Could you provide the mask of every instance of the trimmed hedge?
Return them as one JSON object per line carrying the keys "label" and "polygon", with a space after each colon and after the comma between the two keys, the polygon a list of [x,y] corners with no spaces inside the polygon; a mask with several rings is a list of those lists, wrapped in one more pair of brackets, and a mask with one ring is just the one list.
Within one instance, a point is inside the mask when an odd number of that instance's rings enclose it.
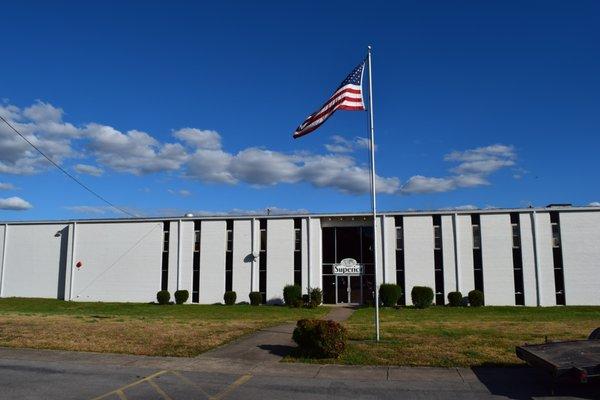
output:
{"label": "trimmed hedge", "polygon": [[293,333],[293,340],[298,344],[300,353],[305,357],[322,358],[335,358],[339,357],[346,347],[347,333],[345,328],[340,324],[334,321],[329,320],[311,319],[302,319],[297,322],[297,326]]}
{"label": "trimmed hedge", "polygon": [[169,304],[170,298],[170,293],[166,290],[162,290],[157,293],[157,300],[158,304],[162,305],[166,305]]}
{"label": "trimmed hedge", "polygon": [[226,305],[234,305],[236,301],[237,297],[237,295],[235,291],[226,291],[224,294],[224,301]]}
{"label": "trimmed hedge", "polygon": [[183,304],[188,300],[189,296],[189,292],[186,290],[177,290],[174,294],[176,304]]}
{"label": "trimmed hedge", "polygon": [[453,292],[448,293],[448,305],[452,307],[460,307],[463,303],[463,296],[461,292],[457,291]]}
{"label": "trimmed hedge", "polygon": [[472,307],[479,307],[484,305],[484,295],[482,291],[477,290],[473,290],[468,293],[468,297],[469,303]]}
{"label": "trimmed hedge", "polygon": [[250,292],[249,294],[250,304],[253,306],[259,306],[262,302],[262,296],[260,292]]}
{"label": "trimmed hedge", "polygon": [[400,286],[396,284],[382,284],[379,288],[379,299],[381,303],[382,303],[384,307],[394,307],[398,302],[402,294],[402,291]]}
{"label": "trimmed hedge", "polygon": [[416,286],[412,288],[411,295],[412,302],[415,307],[421,309],[426,308],[432,305],[433,297],[434,299],[434,294],[432,288],[423,286]]}
{"label": "trimmed hedge", "polygon": [[285,304],[290,307],[298,307],[302,306],[302,291],[300,285],[286,285],[283,290],[283,295]]}

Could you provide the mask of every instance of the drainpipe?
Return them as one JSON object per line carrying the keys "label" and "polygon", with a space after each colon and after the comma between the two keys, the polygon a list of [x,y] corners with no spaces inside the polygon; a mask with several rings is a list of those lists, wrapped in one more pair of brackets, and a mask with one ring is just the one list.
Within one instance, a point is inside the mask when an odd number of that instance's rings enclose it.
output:
{"label": "drainpipe", "polygon": [[8,228],[8,224],[4,224],[3,246],[2,255],[2,263],[0,271],[0,297],[3,297],[4,277],[5,264],[6,256],[7,234]]}
{"label": "drainpipe", "polygon": [[538,247],[537,242],[537,214],[534,209],[531,214],[532,232],[535,269],[536,295],[537,307],[541,306],[541,295],[542,297],[540,281],[541,276]]}
{"label": "drainpipe", "polygon": [[68,299],[70,302],[73,298],[74,277],[76,249],[76,221],[73,221],[72,228],[72,232],[71,255],[70,277],[69,288],[69,294]]}
{"label": "drainpipe", "polygon": [[459,231],[457,227],[458,217],[457,213],[453,213],[453,227],[454,249],[455,272],[456,292],[460,292],[461,289],[459,259],[460,261],[459,252],[459,240],[458,233]]}

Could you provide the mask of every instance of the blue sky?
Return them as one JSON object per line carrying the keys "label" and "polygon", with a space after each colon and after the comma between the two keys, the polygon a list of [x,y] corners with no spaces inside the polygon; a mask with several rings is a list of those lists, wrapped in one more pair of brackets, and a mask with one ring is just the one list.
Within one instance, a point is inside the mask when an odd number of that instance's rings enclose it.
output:
{"label": "blue sky", "polygon": [[[184,212],[240,212],[265,210],[368,211],[368,153],[361,138],[367,135],[367,115],[363,112],[338,112],[314,133],[294,141],[290,135],[305,116],[319,106],[364,56],[367,44],[374,45],[374,88],[379,208],[385,210],[430,209],[453,207],[514,207],[562,202],[584,205],[600,201],[597,170],[600,141],[600,3],[593,1],[482,1],[314,2],[220,2],[209,5],[189,2],[22,2],[4,5],[0,36],[3,40],[0,67],[0,112],[65,168],[114,203],[139,215],[180,214]],[[37,219],[105,217],[120,216],[45,163],[19,138],[0,126],[0,219]]]}

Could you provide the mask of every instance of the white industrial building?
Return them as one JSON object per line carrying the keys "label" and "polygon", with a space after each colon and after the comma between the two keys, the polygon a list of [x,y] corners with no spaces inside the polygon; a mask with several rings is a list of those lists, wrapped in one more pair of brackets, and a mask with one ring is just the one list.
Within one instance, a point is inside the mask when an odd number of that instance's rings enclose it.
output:
{"label": "white industrial building", "polygon": [[[185,289],[190,292],[189,303],[222,303],[225,290],[236,290],[238,301],[247,301],[250,291],[260,291],[267,303],[281,302],[283,286],[297,282],[306,293],[308,287],[322,287],[326,303],[366,303],[372,298],[374,288],[373,233],[371,218],[367,213],[252,216],[218,216],[60,221],[8,222],[0,223],[0,297],[26,297],[55,298],[76,301],[110,301],[149,302],[155,300],[157,291]],[[449,292],[459,290],[465,295],[474,288],[484,291],[486,305],[552,306],[557,305],[600,305],[600,208],[559,205],[541,208],[382,213],[378,218],[377,283],[399,283],[408,294],[413,286],[429,286],[435,290],[437,304],[445,303]],[[356,260],[361,269],[343,273],[334,267],[347,258]],[[410,296],[404,296],[402,302],[410,304]]]}

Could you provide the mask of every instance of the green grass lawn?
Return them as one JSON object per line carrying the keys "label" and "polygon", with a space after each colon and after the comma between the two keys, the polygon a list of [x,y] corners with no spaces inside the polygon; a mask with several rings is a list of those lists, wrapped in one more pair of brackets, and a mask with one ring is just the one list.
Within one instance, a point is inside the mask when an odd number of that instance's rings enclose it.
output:
{"label": "green grass lawn", "polygon": [[261,306],[257,307],[246,305],[225,306],[221,305],[172,305],[162,306],[151,304],[127,303],[99,303],[69,302],[47,299],[0,298],[0,346],[139,354],[169,356],[193,356],[259,329],[304,318],[323,317],[327,312],[327,308],[307,309],[296,309],[278,306]]}
{"label": "green grass lawn", "polygon": [[584,339],[595,328],[600,326],[600,307],[560,307],[538,308],[512,307],[492,307],[470,308],[433,307],[422,310],[411,308],[381,309],[381,340],[378,344],[374,340],[374,308],[364,308],[357,310],[345,324],[348,329],[350,341],[346,350],[338,360],[321,360],[316,362],[330,362],[346,364],[436,366],[508,365],[522,363],[515,355],[515,346],[525,343],[543,343],[546,336],[551,340]]}

